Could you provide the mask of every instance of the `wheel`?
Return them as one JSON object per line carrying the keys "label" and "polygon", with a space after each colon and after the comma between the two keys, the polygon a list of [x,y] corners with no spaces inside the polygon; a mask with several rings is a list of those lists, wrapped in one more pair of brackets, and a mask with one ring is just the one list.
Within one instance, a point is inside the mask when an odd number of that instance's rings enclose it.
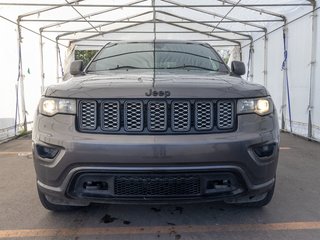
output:
{"label": "wheel", "polygon": [[38,192],[38,194],[40,201],[44,208],[46,208],[48,210],[56,212],[71,211],[75,210],[80,208],[80,206],[64,205],[56,204],[52,204],[54,203],[49,202],[45,194],[40,191],[39,188],[37,188]]}
{"label": "wheel", "polygon": [[263,207],[269,204],[271,201],[273,197],[275,186],[275,184],[274,184],[271,190],[268,191],[265,197],[261,200],[254,202],[249,202],[235,203],[234,205],[245,207],[254,207],[258,208]]}

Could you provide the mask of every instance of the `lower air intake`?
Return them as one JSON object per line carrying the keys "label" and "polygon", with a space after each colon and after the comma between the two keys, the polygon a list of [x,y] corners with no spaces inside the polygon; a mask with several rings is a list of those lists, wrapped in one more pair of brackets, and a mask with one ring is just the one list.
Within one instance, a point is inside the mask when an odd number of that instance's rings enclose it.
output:
{"label": "lower air intake", "polygon": [[173,197],[178,196],[196,196],[200,195],[200,177],[196,176],[145,176],[121,176],[115,177],[114,186],[114,191],[115,195],[119,196],[136,197],[154,197],[169,196]]}

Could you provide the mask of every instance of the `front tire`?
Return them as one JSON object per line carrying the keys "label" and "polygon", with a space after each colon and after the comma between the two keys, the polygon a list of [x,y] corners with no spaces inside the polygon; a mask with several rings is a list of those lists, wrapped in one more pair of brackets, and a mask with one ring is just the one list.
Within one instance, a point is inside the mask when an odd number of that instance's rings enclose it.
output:
{"label": "front tire", "polygon": [[80,208],[79,206],[63,205],[58,204],[54,204],[49,201],[48,200],[45,194],[38,189],[40,188],[37,188],[38,194],[40,201],[44,208],[46,208],[48,210],[55,212],[60,212],[71,211],[76,210]]}

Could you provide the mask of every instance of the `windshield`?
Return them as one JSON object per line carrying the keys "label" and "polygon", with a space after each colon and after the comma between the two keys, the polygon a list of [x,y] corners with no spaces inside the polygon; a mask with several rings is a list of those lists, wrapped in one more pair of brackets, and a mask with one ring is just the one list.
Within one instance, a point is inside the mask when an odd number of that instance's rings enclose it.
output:
{"label": "windshield", "polygon": [[196,43],[165,43],[167,42],[155,43],[151,42],[145,43],[141,42],[137,43],[110,43],[103,48],[91,63],[87,69],[87,72],[92,72],[107,71],[123,69],[179,69],[190,70],[207,71],[229,73],[228,69],[217,53],[209,46]]}

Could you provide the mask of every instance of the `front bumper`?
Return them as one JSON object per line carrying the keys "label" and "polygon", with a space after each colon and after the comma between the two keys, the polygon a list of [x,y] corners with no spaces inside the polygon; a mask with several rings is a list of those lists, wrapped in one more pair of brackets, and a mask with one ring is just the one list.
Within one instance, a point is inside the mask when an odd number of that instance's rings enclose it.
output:
{"label": "front bumper", "polygon": [[[238,130],[230,133],[188,135],[106,135],[78,133],[75,128],[75,117],[71,115],[57,115],[53,117],[37,116],[34,126],[33,137],[33,144],[54,147],[60,150],[53,160],[41,158],[34,147],[34,162],[37,175],[38,187],[56,203],[86,205],[91,202],[110,202],[114,203],[141,202],[157,202],[185,201],[183,202],[224,200],[250,194],[262,194],[274,186],[278,156],[279,132],[276,114],[271,114],[264,117],[252,114],[238,116]],[[100,173],[115,176],[121,174],[133,175],[138,174],[159,174],[164,177],[173,174],[185,174],[200,175],[201,179],[205,175],[215,176],[224,173],[235,175],[237,188],[227,194],[201,194],[197,196],[163,197],[122,197],[116,196],[94,197],[82,196],[70,194],[73,180],[78,173]],[[270,157],[260,158],[253,152],[252,147],[275,142],[275,150]]]}

